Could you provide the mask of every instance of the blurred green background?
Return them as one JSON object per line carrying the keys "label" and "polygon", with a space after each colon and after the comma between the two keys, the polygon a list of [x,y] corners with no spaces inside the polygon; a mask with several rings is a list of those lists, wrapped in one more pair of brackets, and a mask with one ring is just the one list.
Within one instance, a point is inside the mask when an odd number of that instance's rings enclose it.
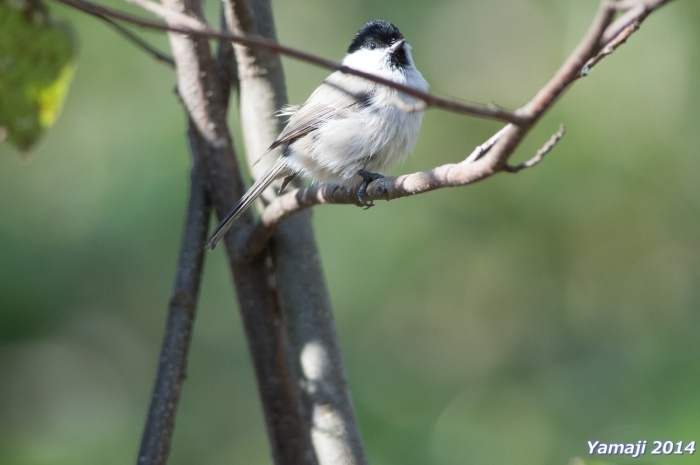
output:
{"label": "blurred green background", "polygon": [[[586,441],[700,440],[700,163],[700,2],[677,0],[651,16],[629,42],[575,85],[538,126],[515,155],[526,160],[564,121],[569,132],[541,166],[515,175],[502,174],[476,185],[379,204],[368,212],[349,206],[318,207],[314,219],[353,396],[371,464],[565,464],[578,455],[588,460]],[[71,20],[82,41],[78,70],[61,117],[27,160],[5,144],[0,147],[0,464],[133,464],[151,388],[176,259],[188,185],[189,156],[185,142],[183,113],[173,93],[174,74],[133,47],[100,21],[52,4],[53,15]],[[304,0],[273,2],[280,41],[339,61],[356,30],[367,20],[381,18],[397,23],[411,44],[419,67],[437,94],[514,108],[526,102],[551,75],[585,31],[598,3],[592,0],[355,1]],[[170,464],[267,464],[271,463],[248,352],[222,250],[208,255],[190,362],[174,438]],[[415,155],[394,173],[407,173],[457,161],[499,128],[498,124],[429,109]],[[328,72],[285,59],[290,102],[302,103]],[[644,457],[638,464],[698,464],[696,456]],[[144,34],[165,49],[168,42],[161,34]],[[128,5],[111,0],[113,6],[140,13]]]}

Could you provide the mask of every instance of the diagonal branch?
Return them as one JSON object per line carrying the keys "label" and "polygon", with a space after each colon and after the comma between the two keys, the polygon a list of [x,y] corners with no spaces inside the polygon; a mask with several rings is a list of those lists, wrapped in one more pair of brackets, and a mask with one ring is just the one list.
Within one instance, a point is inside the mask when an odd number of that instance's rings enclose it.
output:
{"label": "diagonal branch", "polygon": [[[629,37],[636,29],[627,26],[641,23],[649,14],[671,0],[641,0],[635,3],[617,20],[613,21],[619,6],[609,0],[601,0],[600,7],[587,32],[576,48],[546,85],[524,106],[515,112],[529,123],[507,125],[460,163],[444,165],[427,171],[394,177],[388,177],[372,182],[369,186],[365,197],[367,201],[397,199],[447,187],[465,186],[482,180],[502,171],[507,171],[507,162],[511,155],[533,126],[556,101],[561,97],[571,84],[584,75],[581,71],[588,71]],[[238,237],[238,256],[245,258],[253,258],[269,239],[281,221],[300,210],[322,204],[357,204],[355,189],[331,184],[321,184],[298,189],[279,197],[262,211],[259,222]]]}
{"label": "diagonal branch", "polygon": [[621,45],[626,42],[630,35],[639,29],[640,22],[637,20],[626,27],[614,38],[609,42],[593,57],[589,59],[579,72],[580,77],[584,77],[588,75],[593,67],[606,56],[611,54]]}
{"label": "diagonal branch", "polygon": [[109,17],[108,16],[91,12],[87,12],[107,23],[128,40],[143,51],[157,60],[173,68],[175,66],[174,61],[172,58],[154,47],[142,38]]}
{"label": "diagonal branch", "polygon": [[[205,23],[190,17],[186,20],[179,14],[171,9],[166,13],[154,3],[150,2],[149,6],[151,10],[160,12],[165,17],[174,20],[173,24],[168,25],[148,20],[84,0],[54,0],[60,3],[86,12],[97,13],[130,23],[141,27],[201,38],[229,40],[236,43],[268,50],[328,69],[358,76],[366,79],[395,89],[424,101],[428,107],[440,108],[452,112],[519,124],[528,123],[526,118],[500,108],[494,105],[485,106],[444,98],[403,85],[369,73],[354,69],[328,59],[290,47],[279,44],[275,41],[254,35],[239,35],[226,32],[219,32],[208,27]],[[185,21],[196,28],[181,25],[181,21]]]}
{"label": "diagonal branch", "polygon": [[[181,246],[178,259],[175,283],[170,301],[157,372],[136,465],[162,465],[167,462],[182,385],[186,377],[186,367],[202,273],[204,258],[203,249],[207,236],[211,207],[203,172],[199,163],[196,160],[192,168],[190,193]],[[193,144],[192,150],[195,155],[197,148]]]}
{"label": "diagonal branch", "polygon": [[613,24],[609,27],[600,39],[601,45],[604,45],[612,41],[626,28],[631,24],[635,22],[641,23],[651,13],[672,0],[630,0],[628,1],[619,1],[618,6],[625,10],[625,13],[618,17]]}
{"label": "diagonal branch", "polygon": [[591,57],[595,56],[601,48],[600,41],[606,29],[612,21],[616,12],[615,7],[610,4],[609,0],[601,0],[598,11],[582,40],[547,84],[523,107],[516,112],[530,115],[533,123],[546,112],[564,92],[580,75],[580,71]]}

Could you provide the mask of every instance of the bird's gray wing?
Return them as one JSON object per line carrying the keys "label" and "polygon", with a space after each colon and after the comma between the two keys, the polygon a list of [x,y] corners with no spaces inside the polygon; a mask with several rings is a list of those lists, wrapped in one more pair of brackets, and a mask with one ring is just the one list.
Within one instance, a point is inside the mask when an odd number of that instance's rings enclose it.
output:
{"label": "bird's gray wing", "polygon": [[279,146],[302,136],[316,129],[326,120],[339,117],[346,111],[355,105],[368,105],[376,86],[372,83],[356,76],[335,72],[325,80],[291,118],[288,124],[268,149],[266,153]]}

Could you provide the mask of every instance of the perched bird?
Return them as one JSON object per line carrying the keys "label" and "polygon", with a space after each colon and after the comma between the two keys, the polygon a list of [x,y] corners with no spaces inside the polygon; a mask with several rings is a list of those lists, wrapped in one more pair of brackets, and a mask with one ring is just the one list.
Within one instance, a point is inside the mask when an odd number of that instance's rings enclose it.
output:
{"label": "perched bird", "polygon": [[[407,109],[419,100],[393,89],[357,76],[337,71],[328,76],[299,109],[286,109],[291,118],[284,129],[265,153],[281,146],[282,151],[277,161],[256,181],[214,231],[206,246],[209,250],[213,249],[232,224],[273,181],[284,178],[280,192],[297,174],[316,180],[327,180],[358,187],[358,199],[361,205],[369,206],[364,199],[367,185],[406,157],[415,148],[424,112],[416,107]],[[350,45],[342,64],[423,91],[428,90],[428,84],[415,66],[410,52],[411,48],[397,27],[385,21],[375,20],[367,23],[361,28]]]}

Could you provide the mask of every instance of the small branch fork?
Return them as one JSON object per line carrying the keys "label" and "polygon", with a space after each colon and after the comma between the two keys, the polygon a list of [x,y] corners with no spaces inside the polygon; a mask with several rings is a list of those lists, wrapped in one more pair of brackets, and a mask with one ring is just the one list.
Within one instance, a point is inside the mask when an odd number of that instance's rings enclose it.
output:
{"label": "small branch fork", "polygon": [[531,159],[527,161],[514,166],[512,165],[505,164],[503,170],[510,173],[517,173],[524,169],[533,167],[540,163],[544,158],[557,144],[564,136],[566,131],[565,127],[562,123],[559,129],[536,153]]}

